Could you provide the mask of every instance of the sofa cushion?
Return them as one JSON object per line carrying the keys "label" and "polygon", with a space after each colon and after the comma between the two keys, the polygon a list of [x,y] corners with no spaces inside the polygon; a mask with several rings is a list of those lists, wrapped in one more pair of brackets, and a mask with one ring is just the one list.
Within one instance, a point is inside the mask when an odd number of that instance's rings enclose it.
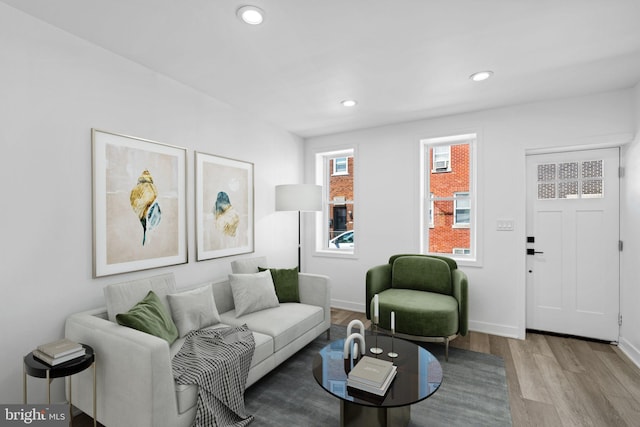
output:
{"label": "sofa cushion", "polygon": [[392,287],[398,289],[410,289],[431,292],[435,292],[448,295],[452,295],[452,281],[449,266],[446,262],[440,259],[418,256],[406,256],[395,259],[392,266]]}
{"label": "sofa cushion", "polygon": [[167,310],[170,310],[166,295],[175,291],[176,286],[173,273],[167,273],[161,275],[119,283],[107,285],[103,290],[107,307],[108,319],[114,323],[116,320],[116,314],[126,312],[146,296],[149,290],[153,290]]}
{"label": "sofa cushion", "polygon": [[153,291],[149,291],[146,297],[138,303],[127,312],[117,314],[116,317],[118,324],[136,329],[164,339],[171,345],[178,337],[178,331],[169,313],[158,297]]}
{"label": "sofa cushion", "polygon": [[270,271],[266,271],[252,274],[229,274],[229,280],[233,296],[236,317],[251,313],[269,308],[276,307],[279,305]]}
{"label": "sofa cushion", "polygon": [[214,300],[212,287],[210,284],[199,288],[168,295],[167,296],[171,310],[171,314],[180,336],[183,337],[191,331],[201,329],[215,324],[220,322],[220,318]]}
{"label": "sofa cushion", "polygon": [[268,335],[274,338],[274,352],[278,351],[309,330],[323,322],[324,318],[324,311],[322,307],[300,303],[284,303],[276,307],[245,315],[240,318],[236,317],[235,311],[226,312],[220,314],[222,322],[237,326],[242,324],[246,324],[250,330]]}
{"label": "sofa cushion", "polygon": [[297,267],[289,269],[280,269],[259,267],[260,271],[270,270],[274,284],[277,297],[280,303],[289,302],[300,302],[299,292],[298,273]]}
{"label": "sofa cushion", "polygon": [[[273,353],[273,339],[269,336],[252,331],[255,344],[255,348],[251,363],[251,368],[271,357]],[[176,384],[176,394],[178,406],[178,413],[183,413],[196,405],[197,401],[198,385],[182,385]],[[171,360],[176,355],[184,343],[186,338],[181,336],[170,346],[170,352]],[[218,323],[210,328],[217,328],[228,327],[228,324]]]}
{"label": "sofa cushion", "polygon": [[459,331],[458,302],[453,296],[432,292],[392,288],[379,293],[380,327],[390,330],[390,313],[395,311],[395,320],[396,332],[412,335],[430,337],[442,337],[454,335]]}
{"label": "sofa cushion", "polygon": [[245,258],[232,261],[231,264],[232,273],[237,274],[250,274],[259,272],[258,266],[262,266],[267,265],[267,261],[266,257],[256,257],[254,258]]}

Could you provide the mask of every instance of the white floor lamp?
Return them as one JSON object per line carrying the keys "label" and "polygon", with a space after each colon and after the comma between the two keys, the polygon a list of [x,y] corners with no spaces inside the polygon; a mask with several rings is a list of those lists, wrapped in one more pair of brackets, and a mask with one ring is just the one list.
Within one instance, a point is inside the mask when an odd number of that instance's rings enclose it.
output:
{"label": "white floor lamp", "polygon": [[276,186],[276,211],[298,211],[298,271],[301,271],[301,211],[322,211],[322,186],[310,184],[292,184],[290,185],[280,185]]}

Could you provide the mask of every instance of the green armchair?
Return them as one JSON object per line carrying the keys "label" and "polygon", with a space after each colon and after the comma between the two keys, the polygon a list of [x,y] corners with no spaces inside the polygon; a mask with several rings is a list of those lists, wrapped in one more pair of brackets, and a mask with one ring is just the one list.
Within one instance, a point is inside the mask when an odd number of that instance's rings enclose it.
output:
{"label": "green armchair", "polygon": [[451,258],[439,256],[403,254],[391,256],[388,263],[368,269],[366,276],[366,317],[371,320],[374,312],[373,299],[377,293],[379,304],[379,327],[388,332],[391,328],[390,313],[395,311],[395,332],[398,337],[421,341],[436,341],[445,343],[445,357],[448,361],[449,341],[457,337],[466,335],[468,331],[468,280],[466,274],[457,268],[457,263]]}

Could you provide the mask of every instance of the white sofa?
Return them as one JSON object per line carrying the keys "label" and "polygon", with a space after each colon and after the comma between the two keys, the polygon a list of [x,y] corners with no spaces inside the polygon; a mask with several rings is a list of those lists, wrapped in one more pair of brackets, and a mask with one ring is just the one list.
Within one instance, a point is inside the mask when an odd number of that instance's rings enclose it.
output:
{"label": "white sofa", "polygon": [[[97,368],[97,420],[107,427],[171,427],[190,426],[196,416],[197,386],[177,385],[173,380],[171,361],[185,339],[180,337],[171,346],[163,339],[116,323],[108,318],[116,315],[105,307],[72,315],[66,320],[65,337],[92,346],[96,354]],[[256,346],[247,380],[247,388],[324,332],[329,336],[330,320],[330,282],[327,276],[299,273],[300,303],[282,303],[276,307],[236,317],[232,290],[228,280],[212,284],[215,303],[222,323],[210,327],[247,325],[253,333]],[[173,273],[108,286],[104,291],[109,307],[109,293],[116,293],[120,299],[130,300],[130,309],[152,289],[166,305],[166,294],[184,291],[176,288]],[[93,411],[93,382],[92,369],[72,377],[73,403],[90,416]],[[258,271],[257,266],[267,266],[266,258],[251,258],[232,262],[232,273],[252,273]]]}

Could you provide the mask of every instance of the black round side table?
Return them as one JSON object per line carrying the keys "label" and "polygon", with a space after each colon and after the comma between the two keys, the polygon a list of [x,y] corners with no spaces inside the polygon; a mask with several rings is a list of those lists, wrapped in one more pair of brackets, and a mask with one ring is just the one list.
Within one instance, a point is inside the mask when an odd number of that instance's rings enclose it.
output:
{"label": "black round side table", "polygon": [[97,425],[96,416],[96,358],[92,347],[85,344],[81,344],[85,349],[85,355],[75,359],[53,366],[46,364],[35,357],[32,352],[24,356],[23,373],[23,403],[27,405],[27,375],[38,378],[43,378],[47,380],[47,384],[48,390],[47,395],[49,404],[51,404],[50,383],[55,378],[68,378],[69,396],[69,415],[71,419],[72,397],[72,388],[70,376],[83,371],[89,367],[93,367],[93,411],[94,427]]}

